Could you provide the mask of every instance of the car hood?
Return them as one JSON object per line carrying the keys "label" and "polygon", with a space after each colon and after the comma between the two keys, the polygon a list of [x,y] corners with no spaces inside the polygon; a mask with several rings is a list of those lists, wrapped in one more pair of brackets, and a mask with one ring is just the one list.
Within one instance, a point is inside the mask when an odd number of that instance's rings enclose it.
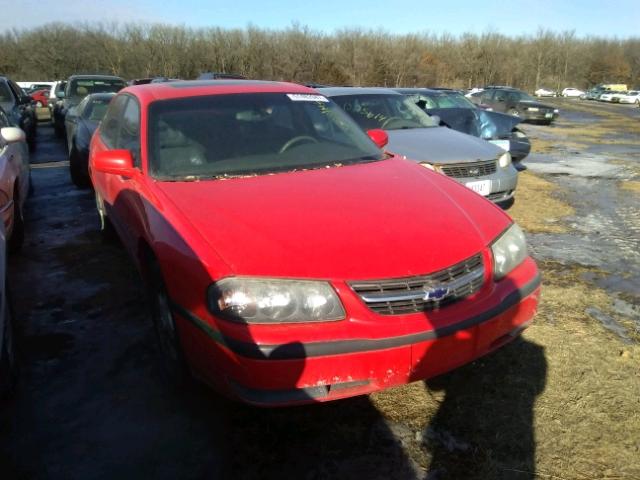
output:
{"label": "car hood", "polygon": [[444,127],[394,130],[386,130],[389,137],[389,143],[385,148],[390,152],[404,156],[415,161],[432,163],[436,164],[468,162],[496,159],[503,153],[501,149],[481,139]]}
{"label": "car hood", "polygon": [[503,138],[509,135],[515,126],[521,122],[520,118],[507,114],[479,109],[453,107],[455,108],[436,108],[426,110],[431,115],[437,115],[445,125],[457,131],[485,139],[494,139]]}
{"label": "car hood", "polygon": [[518,102],[520,103],[519,104],[525,107],[535,107],[549,109],[553,110],[555,107],[535,101],[522,100]]}
{"label": "car hood", "polygon": [[175,207],[175,214],[188,221],[201,236],[196,251],[205,256],[198,248],[210,248],[229,266],[229,272],[216,272],[215,276],[238,275],[335,279],[370,279],[409,276],[440,270],[478,253],[509,225],[510,219],[505,213],[464,186],[410,161],[396,158],[365,164],[234,179],[191,182],[155,182],[160,195]]}

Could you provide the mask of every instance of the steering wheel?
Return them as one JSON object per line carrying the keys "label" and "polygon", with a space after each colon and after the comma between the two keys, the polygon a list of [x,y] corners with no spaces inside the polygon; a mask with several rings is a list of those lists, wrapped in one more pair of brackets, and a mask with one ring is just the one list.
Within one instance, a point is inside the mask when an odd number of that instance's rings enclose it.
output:
{"label": "steering wheel", "polygon": [[380,128],[384,129],[386,127],[392,122],[397,121],[406,121],[402,118],[397,116],[393,116],[386,119],[382,124]]}
{"label": "steering wheel", "polygon": [[281,154],[283,153],[294,145],[298,143],[305,142],[309,142],[318,143],[318,140],[310,136],[305,135],[301,135],[292,138],[285,143],[280,149],[278,153]]}

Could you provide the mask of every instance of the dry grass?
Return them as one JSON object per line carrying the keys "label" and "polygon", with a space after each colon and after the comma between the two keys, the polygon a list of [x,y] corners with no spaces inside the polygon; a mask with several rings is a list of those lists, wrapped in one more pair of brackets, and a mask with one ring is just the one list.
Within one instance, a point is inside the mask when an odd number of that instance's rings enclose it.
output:
{"label": "dry grass", "polygon": [[566,225],[562,223],[562,219],[575,213],[574,209],[567,203],[560,198],[561,192],[554,184],[530,172],[526,171],[519,174],[516,201],[513,207],[509,210],[509,214],[527,231],[533,233],[562,233],[568,231]]}
{"label": "dry grass", "polygon": [[603,290],[595,289],[580,279],[585,270],[547,262],[541,265],[545,279],[542,304],[534,325],[525,332],[523,340],[506,347],[492,355],[429,383],[427,387],[420,383],[371,395],[373,403],[390,422],[402,424],[417,433],[404,439],[403,444],[408,455],[425,469],[446,471],[450,478],[532,478],[520,472],[534,472],[541,478],[580,479],[640,479],[640,348],[637,344],[627,345],[584,312],[589,306],[596,306],[613,315],[610,296]]}
{"label": "dry grass", "polygon": [[620,186],[621,189],[633,192],[637,194],[640,194],[640,181],[626,181],[624,182],[620,182],[619,186]]}

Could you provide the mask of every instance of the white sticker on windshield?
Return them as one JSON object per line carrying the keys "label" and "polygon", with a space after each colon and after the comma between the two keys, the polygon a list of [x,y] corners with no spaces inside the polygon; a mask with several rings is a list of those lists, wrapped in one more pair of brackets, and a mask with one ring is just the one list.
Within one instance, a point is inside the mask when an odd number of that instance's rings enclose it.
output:
{"label": "white sticker on windshield", "polygon": [[330,102],[327,98],[321,95],[307,94],[286,94],[292,101],[297,101],[318,102]]}

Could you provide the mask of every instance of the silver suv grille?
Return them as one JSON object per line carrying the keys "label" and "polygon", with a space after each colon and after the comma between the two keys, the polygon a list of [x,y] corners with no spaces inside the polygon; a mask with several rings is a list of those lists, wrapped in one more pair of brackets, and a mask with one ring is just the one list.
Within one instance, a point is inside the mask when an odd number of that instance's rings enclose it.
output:
{"label": "silver suv grille", "polygon": [[350,287],[354,290],[371,310],[382,315],[393,315],[406,314],[437,309],[441,307],[463,299],[478,291],[482,285],[484,276],[484,268],[481,253],[446,269],[428,275],[372,281],[361,281],[349,282]]}
{"label": "silver suv grille", "polygon": [[464,163],[440,165],[439,168],[445,175],[456,178],[478,177],[490,175],[496,172],[497,167],[495,159],[488,161],[470,162]]}

